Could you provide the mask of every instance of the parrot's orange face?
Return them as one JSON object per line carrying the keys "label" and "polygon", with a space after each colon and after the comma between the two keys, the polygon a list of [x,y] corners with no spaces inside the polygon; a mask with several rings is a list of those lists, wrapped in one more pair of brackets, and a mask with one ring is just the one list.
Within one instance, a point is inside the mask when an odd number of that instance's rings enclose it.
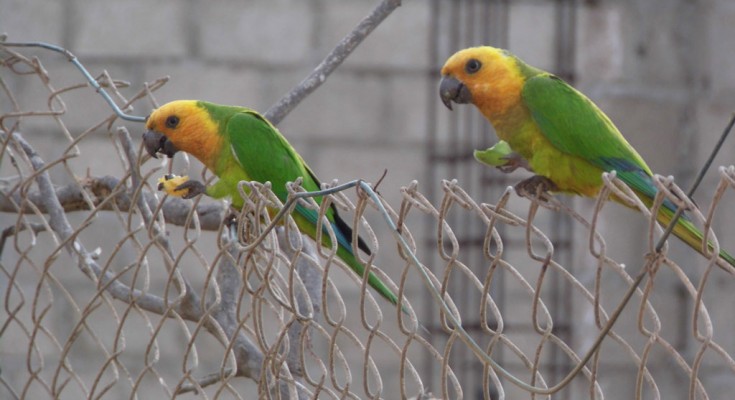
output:
{"label": "parrot's orange face", "polygon": [[476,47],[462,50],[451,56],[446,62],[441,71],[442,77],[440,84],[440,96],[444,104],[451,110],[452,102],[460,104],[473,103],[487,116],[502,114],[510,107],[517,104],[520,99],[520,93],[524,82],[514,56],[504,50],[491,47]]}
{"label": "parrot's orange face", "polygon": [[144,145],[147,151],[152,157],[157,158],[158,153],[166,154],[170,159],[178,151],[183,151],[192,154],[206,165],[217,155],[216,149],[220,149],[223,139],[218,133],[218,124],[212,120],[207,111],[194,100],[178,100],[166,104],[153,111],[146,120],[146,131],[143,136]]}

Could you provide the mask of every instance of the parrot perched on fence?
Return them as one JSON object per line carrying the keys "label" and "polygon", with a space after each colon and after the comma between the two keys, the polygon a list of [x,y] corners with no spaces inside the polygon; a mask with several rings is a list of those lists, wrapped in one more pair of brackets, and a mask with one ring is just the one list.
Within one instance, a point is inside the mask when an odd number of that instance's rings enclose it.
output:
{"label": "parrot perched on fence", "polygon": [[[244,203],[238,189],[238,182],[243,181],[271,182],[273,192],[283,202],[288,198],[286,183],[302,177],[302,187],[309,192],[321,190],[319,180],[281,133],[265,118],[255,111],[244,107],[228,106],[193,100],[181,100],[168,103],[153,111],[147,119],[143,141],[147,152],[155,158],[159,152],[171,158],[178,151],[188,152],[199,160],[220,179],[207,188],[199,181],[177,178],[177,188],[168,188],[170,180],[159,183],[170,194],[191,198],[203,193],[215,198],[231,197],[234,207],[240,209]],[[351,243],[352,229],[338,214],[336,207],[332,203],[326,214],[338,242],[337,255],[362,278],[365,268],[356,258]],[[301,232],[315,239],[318,212],[297,203],[293,217]],[[368,277],[368,283],[381,295],[393,304],[397,304],[397,297],[372,271]],[[326,227],[323,227],[322,245],[330,248],[331,242]],[[369,255],[370,250],[362,238],[358,238],[358,247]],[[321,204],[322,197],[314,197],[316,203]]]}
{"label": "parrot perched on fence", "polygon": [[[494,159],[491,165],[500,165],[507,170],[516,165],[522,165],[537,174],[517,186],[519,190],[540,189],[589,196],[597,196],[603,185],[601,173],[615,170],[619,179],[626,183],[647,206],[651,206],[657,191],[652,180],[652,172],[641,157],[625,139],[608,117],[587,97],[556,76],[527,64],[506,50],[485,46],[465,49],[457,52],[447,60],[441,71],[440,96],[444,104],[451,110],[452,102],[460,104],[473,103],[494,127],[498,137],[512,148],[506,164]],[[673,229],[673,234],[702,254],[703,234],[683,215]],[[673,202],[666,200],[658,212],[657,220],[666,226],[671,220],[676,210]],[[734,267],[735,259],[724,250],[718,255]],[[497,155],[500,151],[494,150],[489,154]]]}

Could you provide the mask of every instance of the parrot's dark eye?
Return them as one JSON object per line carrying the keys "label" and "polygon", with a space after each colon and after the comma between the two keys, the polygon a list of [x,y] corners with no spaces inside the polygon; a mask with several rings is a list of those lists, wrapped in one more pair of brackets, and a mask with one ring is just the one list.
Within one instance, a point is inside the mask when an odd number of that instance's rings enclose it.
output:
{"label": "parrot's dark eye", "polygon": [[467,73],[472,74],[480,70],[480,69],[482,65],[480,61],[476,59],[470,59],[466,64],[465,69]]}
{"label": "parrot's dark eye", "polygon": [[176,128],[179,122],[179,118],[177,116],[173,115],[168,117],[167,118],[165,122],[166,127],[172,129]]}

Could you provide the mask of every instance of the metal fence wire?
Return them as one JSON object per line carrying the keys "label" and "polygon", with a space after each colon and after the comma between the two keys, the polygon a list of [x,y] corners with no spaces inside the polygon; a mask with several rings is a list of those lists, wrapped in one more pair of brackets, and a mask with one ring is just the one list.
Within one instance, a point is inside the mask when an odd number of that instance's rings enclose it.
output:
{"label": "metal fence wire", "polygon": [[[327,196],[353,222],[374,252],[361,258],[404,298],[405,312],[380,299],[336,258],[333,249],[322,248],[296,234],[292,220],[275,225],[267,209],[282,207],[267,185],[253,183],[237,224],[224,225],[225,207],[219,202],[201,198],[194,201],[163,197],[156,189],[156,179],[169,171],[199,173],[198,165],[153,161],[141,150],[140,126],[123,121],[105,107],[72,116],[75,96],[97,96],[81,76],[78,84],[60,87],[30,49],[0,49],[0,137],[2,141],[0,189],[0,295],[0,399],[148,398],[185,396],[207,398],[552,398],[561,389],[570,398],[666,398],[672,379],[683,383],[685,398],[704,399],[733,390],[735,369],[731,336],[732,315],[708,309],[708,290],[718,278],[732,279],[709,258],[706,269],[683,268],[666,255],[641,257],[641,266],[650,259],[649,268],[625,267],[614,260],[596,226],[612,195],[628,200],[650,221],[651,213],[613,175],[605,175],[605,188],[592,215],[583,217],[555,200],[522,202],[509,190],[497,199],[472,199],[456,181],[440,181],[442,198],[432,205],[414,181],[401,188],[379,187],[380,192],[401,190],[401,204],[387,204],[367,185],[359,182]],[[587,255],[584,280],[555,261],[553,245],[536,222],[539,214],[562,213],[573,217],[575,231],[586,232],[575,246]],[[556,333],[545,289],[552,278],[567,281],[574,312],[575,343],[564,342]],[[447,217],[459,214],[481,221],[485,227],[483,268],[469,267]],[[152,81],[136,92],[105,72],[97,80],[124,109],[148,110],[158,104],[153,93],[167,81]],[[735,167],[719,167],[719,182],[710,204],[685,204],[697,225],[712,228],[721,198],[735,187]],[[675,306],[657,300],[656,282],[676,280],[685,291],[682,313],[692,313],[685,327],[671,322],[659,310]],[[462,350],[483,364],[481,389],[460,386],[452,353]],[[566,375],[589,353],[590,358],[569,382],[548,380],[551,348],[564,357]],[[462,280],[483,301],[465,309],[455,308],[448,281]],[[424,265],[417,256],[427,251],[414,238],[428,216],[435,234],[433,265]],[[499,307],[492,289],[501,270],[504,288],[517,293],[510,305]],[[681,203],[680,189],[669,179],[658,178],[657,184],[666,197]],[[511,255],[503,250],[508,236],[525,241],[525,250]],[[436,291],[433,316],[418,302],[429,289]],[[650,255],[662,229],[652,221],[648,226]],[[470,335],[458,325],[469,316],[481,323]],[[82,119],[89,129],[72,132],[66,125],[71,117]],[[639,276],[643,281],[623,308],[620,301]],[[33,84],[33,96],[17,96],[16,87]],[[623,309],[620,320],[607,332],[612,314]],[[428,371],[418,368],[427,358],[434,367]],[[103,164],[104,176],[88,167]],[[725,335],[714,335],[717,325],[725,326]],[[296,200],[314,207],[308,196]],[[503,365],[491,363],[501,353]],[[592,346],[598,334],[602,345]]]}

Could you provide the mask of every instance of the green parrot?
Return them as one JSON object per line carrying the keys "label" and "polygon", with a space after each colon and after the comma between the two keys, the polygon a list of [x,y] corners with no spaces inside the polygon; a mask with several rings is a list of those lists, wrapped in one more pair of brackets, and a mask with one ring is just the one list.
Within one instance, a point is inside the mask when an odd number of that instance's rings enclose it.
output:
{"label": "green parrot", "polygon": [[[652,172],[643,159],[625,139],[608,117],[587,97],[556,76],[528,65],[506,50],[485,46],[465,49],[457,52],[447,60],[441,71],[440,98],[451,111],[453,102],[460,104],[473,103],[493,126],[499,138],[508,144],[513,153],[517,153],[514,163],[519,159],[526,160],[523,164],[537,175],[517,185],[522,192],[540,188],[544,190],[563,192],[585,196],[596,196],[603,185],[601,174],[606,171],[616,171],[617,177],[627,184],[646,205],[650,207],[657,192],[652,179]],[[704,254],[702,232],[684,215],[675,225],[673,233],[694,249]],[[667,200],[659,210],[657,220],[665,226],[671,221],[676,210],[674,203]],[[735,259],[723,249],[718,255],[734,267]],[[510,163],[504,168],[511,169],[515,166]]]}
{"label": "green parrot", "polygon": [[[203,193],[215,198],[230,197],[234,207],[240,209],[244,203],[238,191],[238,182],[243,181],[271,182],[274,194],[283,202],[287,199],[287,182],[302,178],[302,187],[309,192],[321,190],[319,180],[281,133],[266,119],[255,111],[244,107],[228,106],[193,100],[180,100],[168,103],[153,111],[145,122],[147,131],[143,136],[144,146],[151,156],[156,157],[159,152],[172,158],[177,151],[187,152],[198,159],[219,178],[217,182],[207,187],[195,180],[176,181],[177,186],[168,190],[169,194],[190,198]],[[362,278],[365,268],[357,259],[351,244],[352,229],[338,214],[336,207],[332,203],[326,214],[338,242],[337,256]],[[297,203],[293,217],[301,232],[315,239],[318,212]],[[382,296],[393,304],[397,304],[398,298],[372,271],[368,276],[368,283]],[[331,242],[326,227],[323,227],[322,245],[330,248]],[[358,248],[368,254],[372,253],[363,239],[358,237]],[[162,181],[160,187],[169,188],[169,183]],[[315,201],[320,205],[323,198],[316,196]]]}

